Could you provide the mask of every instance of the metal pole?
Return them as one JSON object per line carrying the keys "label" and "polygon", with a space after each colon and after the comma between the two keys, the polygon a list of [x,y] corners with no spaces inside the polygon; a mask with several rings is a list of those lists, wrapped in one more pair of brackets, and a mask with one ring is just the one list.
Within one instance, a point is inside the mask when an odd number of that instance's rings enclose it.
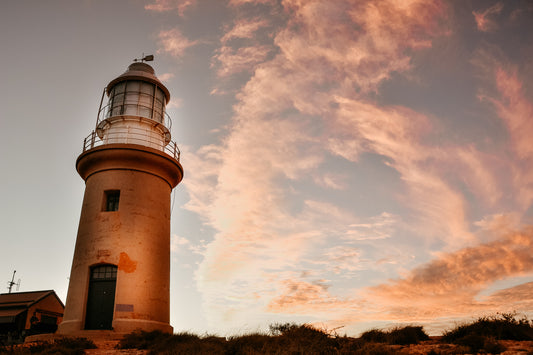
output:
{"label": "metal pole", "polygon": [[15,285],[14,280],[14,275],[15,277],[16,270],[14,270],[13,274],[12,279],[9,283],[8,281],[9,287],[8,286],[9,293],[11,293],[13,285]]}

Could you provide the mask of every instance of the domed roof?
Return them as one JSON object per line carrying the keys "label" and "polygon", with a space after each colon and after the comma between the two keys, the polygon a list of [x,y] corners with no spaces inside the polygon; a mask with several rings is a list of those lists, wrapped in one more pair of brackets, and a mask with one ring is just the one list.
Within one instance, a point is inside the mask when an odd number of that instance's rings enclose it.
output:
{"label": "domed roof", "polygon": [[154,69],[149,65],[143,62],[136,62],[129,65],[128,69],[122,74],[116,78],[111,81],[107,86],[106,90],[109,96],[110,91],[117,83],[128,80],[138,80],[150,82],[156,85],[162,89],[165,94],[166,98],[166,102],[168,103],[170,99],[170,95],[169,91],[155,75]]}

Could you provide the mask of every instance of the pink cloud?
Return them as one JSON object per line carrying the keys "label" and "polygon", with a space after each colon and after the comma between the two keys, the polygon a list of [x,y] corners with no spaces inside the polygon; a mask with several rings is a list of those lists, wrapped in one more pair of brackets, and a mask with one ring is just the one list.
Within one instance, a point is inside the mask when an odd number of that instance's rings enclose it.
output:
{"label": "pink cloud", "polygon": [[180,30],[176,29],[170,29],[172,30],[161,31],[158,35],[158,42],[160,49],[158,49],[158,53],[167,53],[176,58],[181,58],[184,54],[187,49],[197,44],[197,41],[190,41],[182,34]]}
{"label": "pink cloud", "polygon": [[175,74],[173,73],[166,73],[158,75],[158,78],[163,82],[167,82],[173,78],[174,78]]}
{"label": "pink cloud", "polygon": [[196,3],[196,0],[155,0],[155,3],[145,5],[145,9],[147,10],[159,12],[165,12],[169,11],[178,10],[179,16],[183,16],[185,11]]}
{"label": "pink cloud", "polygon": [[[355,330],[358,323],[366,323],[372,321],[382,321],[410,323],[442,323],[434,329],[437,334],[444,328],[452,326],[453,318],[468,318],[488,312],[526,312],[530,311],[533,300],[531,290],[533,283],[529,282],[505,289],[494,291],[487,296],[481,296],[482,292],[490,288],[494,282],[510,277],[530,275],[533,271],[533,258],[529,252],[533,244],[533,229],[527,228],[522,231],[512,232],[496,241],[439,255],[433,260],[409,272],[405,277],[338,297],[330,292],[328,282],[324,280],[307,281],[310,275],[293,275],[289,278],[278,281],[277,294],[272,298],[267,308],[272,312],[287,314],[313,314],[321,317],[326,323],[347,325]],[[344,252],[341,248],[337,248],[334,259],[342,261],[360,257],[354,251]]]}
{"label": "pink cloud", "polygon": [[492,76],[496,93],[480,95],[481,100],[490,103],[505,126],[509,135],[509,148],[505,157],[507,176],[512,177],[507,181],[512,185],[513,202],[520,210],[525,211],[530,205],[533,200],[533,171],[530,167],[533,160],[533,144],[530,138],[533,133],[533,104],[526,96],[519,74],[518,69],[510,65],[504,65],[489,54],[485,54],[483,58],[477,65]]}
{"label": "pink cloud", "polygon": [[[400,313],[398,304],[374,304],[372,299],[354,294],[342,297],[327,289],[326,273],[354,275],[371,267],[380,268],[383,276],[390,265],[395,265],[396,273],[413,265],[414,256],[402,255],[389,239],[396,238],[400,227],[409,232],[411,243],[441,243],[453,251],[475,243],[478,236],[470,230],[468,202],[463,193],[444,173],[440,166],[443,162],[469,171],[466,180],[478,197],[494,202],[501,196],[493,170],[486,167],[495,160],[471,147],[451,147],[448,152],[423,143],[424,136],[433,129],[431,118],[402,106],[380,107],[370,96],[395,72],[405,73],[411,69],[410,52],[430,47],[433,38],[447,34],[448,29],[441,23],[446,16],[446,9],[441,2],[404,1],[376,1],[345,3],[327,3],[316,1],[283,1],[288,22],[274,29],[275,56],[268,58],[263,54],[247,63],[255,55],[224,47],[218,52],[231,74],[235,68],[254,68],[253,75],[237,94],[233,117],[223,142],[192,154],[189,163],[195,170],[185,183],[192,199],[186,207],[201,214],[208,225],[217,231],[215,239],[206,246],[204,257],[196,275],[199,289],[205,297],[205,305],[212,323],[242,320],[250,306],[262,315],[266,312],[326,314],[328,309],[333,313],[328,319],[344,319],[346,306],[365,313],[359,305],[370,305],[368,319],[385,309],[387,315]],[[377,155],[383,159],[383,164],[395,171],[400,189],[394,197],[411,213],[403,220],[385,210],[366,218],[324,201],[307,198],[293,206],[290,197],[300,197],[298,183],[311,181],[334,189],[343,187],[342,180],[328,179],[329,175],[320,170],[326,159],[345,159],[345,164],[356,164],[363,154]],[[247,28],[236,25],[223,37],[225,42],[238,38],[250,40],[259,29],[256,24]],[[415,283],[410,279],[425,273],[417,269],[406,278],[386,286],[398,294],[402,292],[402,283]],[[375,246],[379,255],[362,255],[356,243]],[[426,271],[449,268],[448,259],[427,266]],[[469,301],[458,284],[449,286],[458,290],[456,302]],[[317,274],[314,281],[297,275],[302,270]],[[427,301],[426,314],[441,314],[439,309],[431,310],[435,303]]]}
{"label": "pink cloud", "polygon": [[415,229],[425,230],[428,237],[436,237],[456,246],[472,241],[473,237],[465,219],[465,201],[461,194],[439,175],[439,169],[434,168],[430,161],[439,155],[436,149],[420,144],[421,134],[429,130],[427,118],[410,110],[398,107],[380,108],[370,103],[338,97],[339,106],[335,120],[334,133],[335,138],[329,138],[329,148],[332,153],[355,161],[359,154],[367,152],[377,153],[390,159],[389,165],[398,171],[407,188],[408,194],[402,197],[411,208],[418,212],[415,222]]}
{"label": "pink cloud", "polygon": [[496,30],[498,26],[493,17],[501,13],[504,6],[503,2],[499,2],[488,8],[483,11],[473,11],[474,18],[477,26],[478,30],[484,32],[488,32]]}
{"label": "pink cloud", "polygon": [[237,73],[245,71],[251,71],[260,63],[264,62],[271,49],[269,46],[245,47],[239,48],[235,50],[227,46],[223,46],[213,58],[218,62],[217,76],[224,77]]}
{"label": "pink cloud", "polygon": [[497,108],[499,115],[505,122],[510,133],[514,150],[520,159],[529,159],[533,158],[533,143],[531,139],[531,134],[533,134],[533,105],[524,96],[522,87],[522,83],[518,78],[516,71],[511,72],[507,71],[502,68],[497,68],[495,72],[496,84],[502,98],[493,101]]}
{"label": "pink cloud", "polygon": [[230,0],[229,2],[229,6],[241,6],[245,4],[272,4],[276,1],[274,0]]}
{"label": "pink cloud", "polygon": [[327,173],[327,174],[320,175],[314,176],[314,182],[318,185],[327,188],[337,190],[344,190],[347,186],[346,177],[339,175]]}
{"label": "pink cloud", "polygon": [[[477,312],[486,310],[495,305],[488,302],[476,300],[476,296],[495,281],[504,279],[508,277],[526,275],[533,272],[533,258],[528,251],[533,247],[533,230],[529,228],[522,231],[512,233],[496,241],[474,247],[465,248],[453,253],[443,254],[427,264],[415,269],[405,278],[368,289],[368,297],[385,305],[390,316],[407,321],[434,317],[457,316],[469,316]],[[523,311],[528,309],[518,308],[522,295],[516,294],[497,306],[512,310]],[[490,299],[495,301],[500,293],[495,293]],[[531,297],[526,298],[531,302]]]}
{"label": "pink cloud", "polygon": [[247,19],[246,18],[235,21],[232,28],[227,32],[224,35],[221,39],[221,43],[225,44],[233,39],[249,39],[253,38],[255,33],[260,29],[268,25],[267,21],[263,19],[253,18],[255,19]]}

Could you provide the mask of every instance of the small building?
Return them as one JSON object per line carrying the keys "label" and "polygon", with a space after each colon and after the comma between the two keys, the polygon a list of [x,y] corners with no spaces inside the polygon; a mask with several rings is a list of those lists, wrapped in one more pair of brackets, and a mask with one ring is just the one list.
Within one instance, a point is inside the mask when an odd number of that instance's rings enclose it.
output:
{"label": "small building", "polygon": [[57,326],[62,320],[64,309],[64,305],[53,290],[6,293],[0,294],[0,336],[4,336],[10,333],[19,335],[27,335],[45,333],[52,333],[57,330]]}

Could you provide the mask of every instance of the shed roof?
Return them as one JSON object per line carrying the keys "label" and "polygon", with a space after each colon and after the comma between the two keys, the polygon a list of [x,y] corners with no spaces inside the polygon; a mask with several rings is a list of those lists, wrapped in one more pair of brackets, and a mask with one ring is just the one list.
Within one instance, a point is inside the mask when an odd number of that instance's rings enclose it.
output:
{"label": "shed roof", "polygon": [[27,308],[38,302],[44,298],[50,295],[54,295],[63,307],[65,307],[53,290],[44,290],[42,291],[21,292],[9,293],[4,293],[0,294],[0,310],[11,308],[17,308],[22,307]]}

